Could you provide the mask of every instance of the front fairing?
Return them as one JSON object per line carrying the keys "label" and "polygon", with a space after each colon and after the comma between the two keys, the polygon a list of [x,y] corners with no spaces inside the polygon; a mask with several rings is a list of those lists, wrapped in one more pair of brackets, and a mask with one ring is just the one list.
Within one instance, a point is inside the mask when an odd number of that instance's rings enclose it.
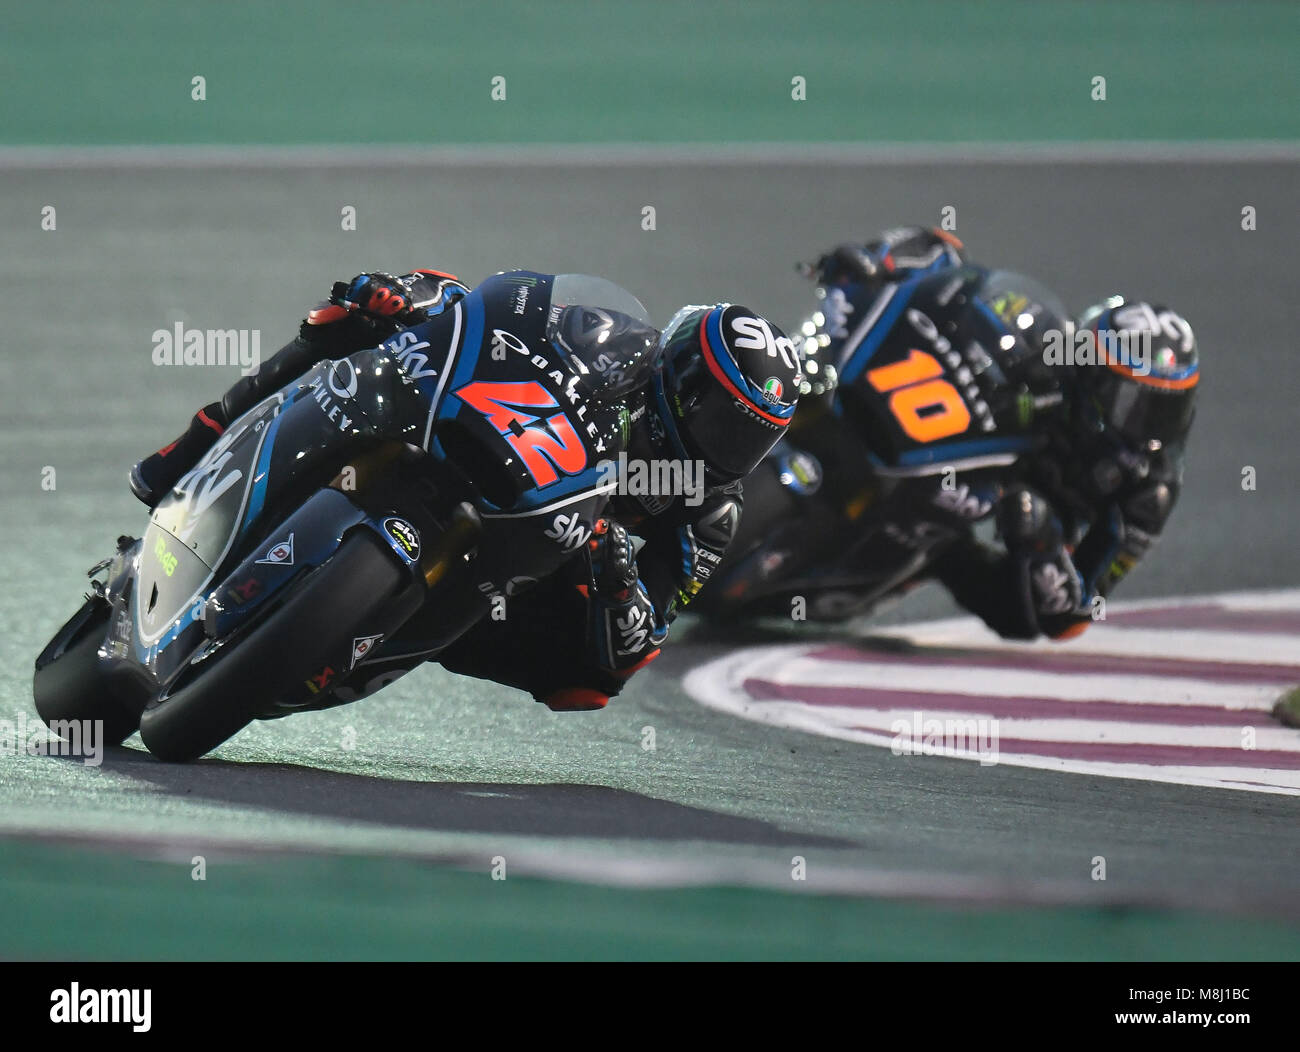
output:
{"label": "front fairing", "polygon": [[[333,476],[347,456],[366,441],[405,440],[416,434],[425,416],[417,393],[410,388],[389,356],[373,348],[336,361],[324,361],[240,417],[198,463],[157,506],[134,559],[134,579],[130,588],[123,587],[115,617],[121,621],[112,650],[136,662],[155,681],[166,682],[203,638],[203,618],[208,601],[216,597],[222,582],[287,512]],[[309,565],[306,552],[299,552],[299,566]]]}

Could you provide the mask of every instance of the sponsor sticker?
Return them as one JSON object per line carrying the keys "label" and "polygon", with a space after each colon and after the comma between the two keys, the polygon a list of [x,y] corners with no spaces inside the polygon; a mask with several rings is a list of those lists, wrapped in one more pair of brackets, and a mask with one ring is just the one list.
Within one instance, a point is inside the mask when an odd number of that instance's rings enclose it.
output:
{"label": "sponsor sticker", "polygon": [[294,564],[294,533],[291,532],[286,539],[273,544],[263,557],[257,560],[255,564],[280,565],[288,566]]}
{"label": "sponsor sticker", "polygon": [[421,548],[419,534],[415,527],[407,521],[398,517],[389,517],[383,521],[382,528],[408,560],[413,562],[418,559]]}
{"label": "sponsor sticker", "polygon": [[351,662],[348,670],[355,668],[357,664],[365,659],[379,644],[383,638],[383,634],[376,634],[368,636],[357,637],[353,639]]}
{"label": "sponsor sticker", "polygon": [[227,591],[227,596],[234,605],[240,605],[253,599],[261,590],[261,581],[257,578],[251,577],[231,586]]}

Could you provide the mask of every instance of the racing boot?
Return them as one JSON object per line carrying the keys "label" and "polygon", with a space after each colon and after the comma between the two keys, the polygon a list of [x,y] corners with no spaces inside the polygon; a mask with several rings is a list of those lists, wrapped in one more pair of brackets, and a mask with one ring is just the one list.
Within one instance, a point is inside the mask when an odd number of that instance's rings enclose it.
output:
{"label": "racing boot", "polygon": [[444,310],[469,293],[467,288],[450,273],[421,269],[399,278],[378,270],[362,274],[347,282],[335,282],[329,299],[312,310],[301,324],[299,335],[254,372],[238,381],[221,400],[204,407],[194,416],[187,431],[176,440],[133,466],[128,478],[132,492],[152,509],[212,446],[233,420],[323,358],[337,358],[377,344],[400,328],[415,325]]}
{"label": "racing boot", "polygon": [[174,441],[137,463],[130,471],[129,484],[132,491],[142,502],[152,509],[199,460],[224,432],[229,423],[221,402],[214,402],[199,410],[194,416],[187,430]]}

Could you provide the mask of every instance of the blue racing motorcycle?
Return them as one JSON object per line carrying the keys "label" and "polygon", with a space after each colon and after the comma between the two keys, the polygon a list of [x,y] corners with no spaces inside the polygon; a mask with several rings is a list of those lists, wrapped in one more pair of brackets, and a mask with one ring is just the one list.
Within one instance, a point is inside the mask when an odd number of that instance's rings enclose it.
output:
{"label": "blue racing motorcycle", "polygon": [[494,276],[444,314],[346,358],[323,362],[243,415],[157,506],[142,538],[119,537],[116,553],[90,570],[92,592],[36,659],[35,706],[45,722],[102,720],[103,741],[118,745],[137,730],[151,754],[182,762],[202,756],[253,721],[357,700],[449,645],[492,609],[493,600],[525,590],[578,553],[610,496],[610,475],[599,464],[617,458],[629,435],[625,395],[643,384],[657,352],[659,334],[634,296],[602,278],[517,272]]}

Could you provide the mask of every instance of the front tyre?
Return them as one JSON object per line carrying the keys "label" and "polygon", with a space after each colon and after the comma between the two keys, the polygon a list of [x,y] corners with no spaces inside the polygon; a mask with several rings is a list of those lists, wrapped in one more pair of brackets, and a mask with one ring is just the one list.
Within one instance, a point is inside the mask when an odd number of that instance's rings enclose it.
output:
{"label": "front tyre", "polygon": [[105,746],[118,746],[139,727],[139,710],[120,700],[100,666],[98,649],[106,634],[110,612],[108,604],[100,597],[91,597],[54,637],[36,661],[33,683],[33,696],[37,714],[57,734],[59,722],[102,721],[102,741]]}
{"label": "front tyre", "polygon": [[140,721],[141,740],[152,754],[165,761],[182,762],[196,759],[226,741],[272,705],[277,696],[319,670],[388,606],[407,581],[391,552],[370,531],[357,531],[344,540],[336,554],[295,587],[288,600],[244,639],[231,643],[229,652],[213,656],[213,665],[144,712]]}

